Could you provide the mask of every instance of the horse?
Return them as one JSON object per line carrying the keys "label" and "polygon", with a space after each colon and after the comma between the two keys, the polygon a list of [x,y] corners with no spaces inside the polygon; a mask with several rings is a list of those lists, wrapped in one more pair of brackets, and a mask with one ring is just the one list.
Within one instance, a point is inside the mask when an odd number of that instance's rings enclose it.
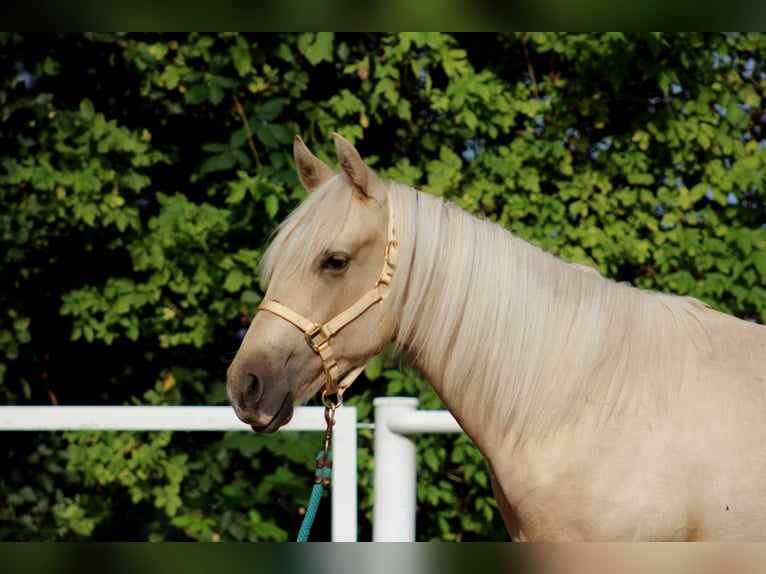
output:
{"label": "horse", "polygon": [[718,312],[695,299],[641,289],[605,278],[596,270],[566,262],[521,239],[492,222],[475,217],[446,200],[377,176],[349,141],[333,133],[340,172],[315,157],[298,135],[293,147],[296,170],[308,197],[281,223],[261,261],[261,277],[268,290],[227,371],[227,392],[236,415],[258,432],[271,433],[290,420],[294,407],[321,392],[324,403],[336,404],[367,362],[391,343],[412,360],[488,462],[494,495],[512,541],[593,541],[766,540],[766,327]]}

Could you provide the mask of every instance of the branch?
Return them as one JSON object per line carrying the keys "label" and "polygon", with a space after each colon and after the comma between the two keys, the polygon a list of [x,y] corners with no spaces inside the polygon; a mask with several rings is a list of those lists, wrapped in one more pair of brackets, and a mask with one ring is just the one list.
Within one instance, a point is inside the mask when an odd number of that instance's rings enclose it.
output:
{"label": "branch", "polygon": [[532,84],[532,87],[535,98],[539,98],[536,78],[526,43],[523,34],[520,38],[524,54]]}
{"label": "branch", "polygon": [[261,164],[258,153],[255,147],[249,123],[242,107],[236,95],[233,96],[235,106],[235,110],[240,116],[244,124],[246,131],[248,144],[253,155],[254,156],[257,168],[260,170]]}

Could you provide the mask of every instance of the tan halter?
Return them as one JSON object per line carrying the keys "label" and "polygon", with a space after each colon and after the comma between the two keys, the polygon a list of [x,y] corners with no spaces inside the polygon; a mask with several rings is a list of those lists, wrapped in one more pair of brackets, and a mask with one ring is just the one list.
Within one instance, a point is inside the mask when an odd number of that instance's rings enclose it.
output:
{"label": "tan halter", "polygon": [[[374,305],[384,300],[389,293],[388,288],[397,264],[398,246],[396,238],[390,188],[386,188],[389,207],[388,236],[384,254],[384,265],[379,277],[372,288],[363,295],[351,306],[322,325],[313,322],[275,300],[264,300],[258,309],[272,313],[291,323],[303,332],[309,347],[318,354],[322,362],[326,383],[321,399],[326,406],[341,406],[343,393],[353,382],[365,368],[366,364],[352,369],[339,383],[340,369],[330,346],[330,341],[332,337]],[[336,395],[337,401],[332,405],[328,403],[330,395]]]}

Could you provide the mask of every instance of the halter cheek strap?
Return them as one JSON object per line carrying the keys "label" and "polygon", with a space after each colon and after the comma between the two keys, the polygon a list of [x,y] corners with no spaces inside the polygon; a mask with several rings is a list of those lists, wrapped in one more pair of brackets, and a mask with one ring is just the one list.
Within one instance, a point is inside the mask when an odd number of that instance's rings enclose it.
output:
{"label": "halter cheek strap", "polygon": [[389,292],[389,285],[397,264],[398,248],[395,231],[393,208],[390,189],[386,188],[389,207],[388,236],[384,254],[384,264],[378,279],[372,288],[363,295],[351,306],[323,324],[315,323],[275,300],[264,300],[257,311],[267,311],[287,321],[302,331],[309,346],[321,359],[326,382],[322,397],[323,402],[328,406],[328,396],[333,395],[337,397],[336,407],[342,404],[342,394],[353,382],[365,368],[366,363],[349,371],[343,379],[339,381],[341,373],[330,344],[332,337],[347,325],[351,323],[374,305],[384,300]]}

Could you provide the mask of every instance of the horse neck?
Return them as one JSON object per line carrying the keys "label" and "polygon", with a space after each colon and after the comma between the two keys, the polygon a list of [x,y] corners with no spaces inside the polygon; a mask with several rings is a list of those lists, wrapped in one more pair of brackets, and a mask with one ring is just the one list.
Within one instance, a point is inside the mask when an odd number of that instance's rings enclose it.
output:
{"label": "horse neck", "polygon": [[[399,185],[395,202],[401,256],[390,301],[398,319],[396,342],[414,360],[449,409],[480,448],[500,440],[516,443],[525,436],[539,436],[577,418],[593,399],[613,406],[642,392],[640,384],[627,388],[624,374],[646,371],[647,357],[657,357],[657,370],[671,368],[661,359],[668,354],[664,347],[679,328],[688,328],[686,316],[673,298],[652,294],[606,280],[593,270],[565,263],[487,221],[481,221],[439,199]],[[644,353],[627,353],[630,348],[644,348]]]}

